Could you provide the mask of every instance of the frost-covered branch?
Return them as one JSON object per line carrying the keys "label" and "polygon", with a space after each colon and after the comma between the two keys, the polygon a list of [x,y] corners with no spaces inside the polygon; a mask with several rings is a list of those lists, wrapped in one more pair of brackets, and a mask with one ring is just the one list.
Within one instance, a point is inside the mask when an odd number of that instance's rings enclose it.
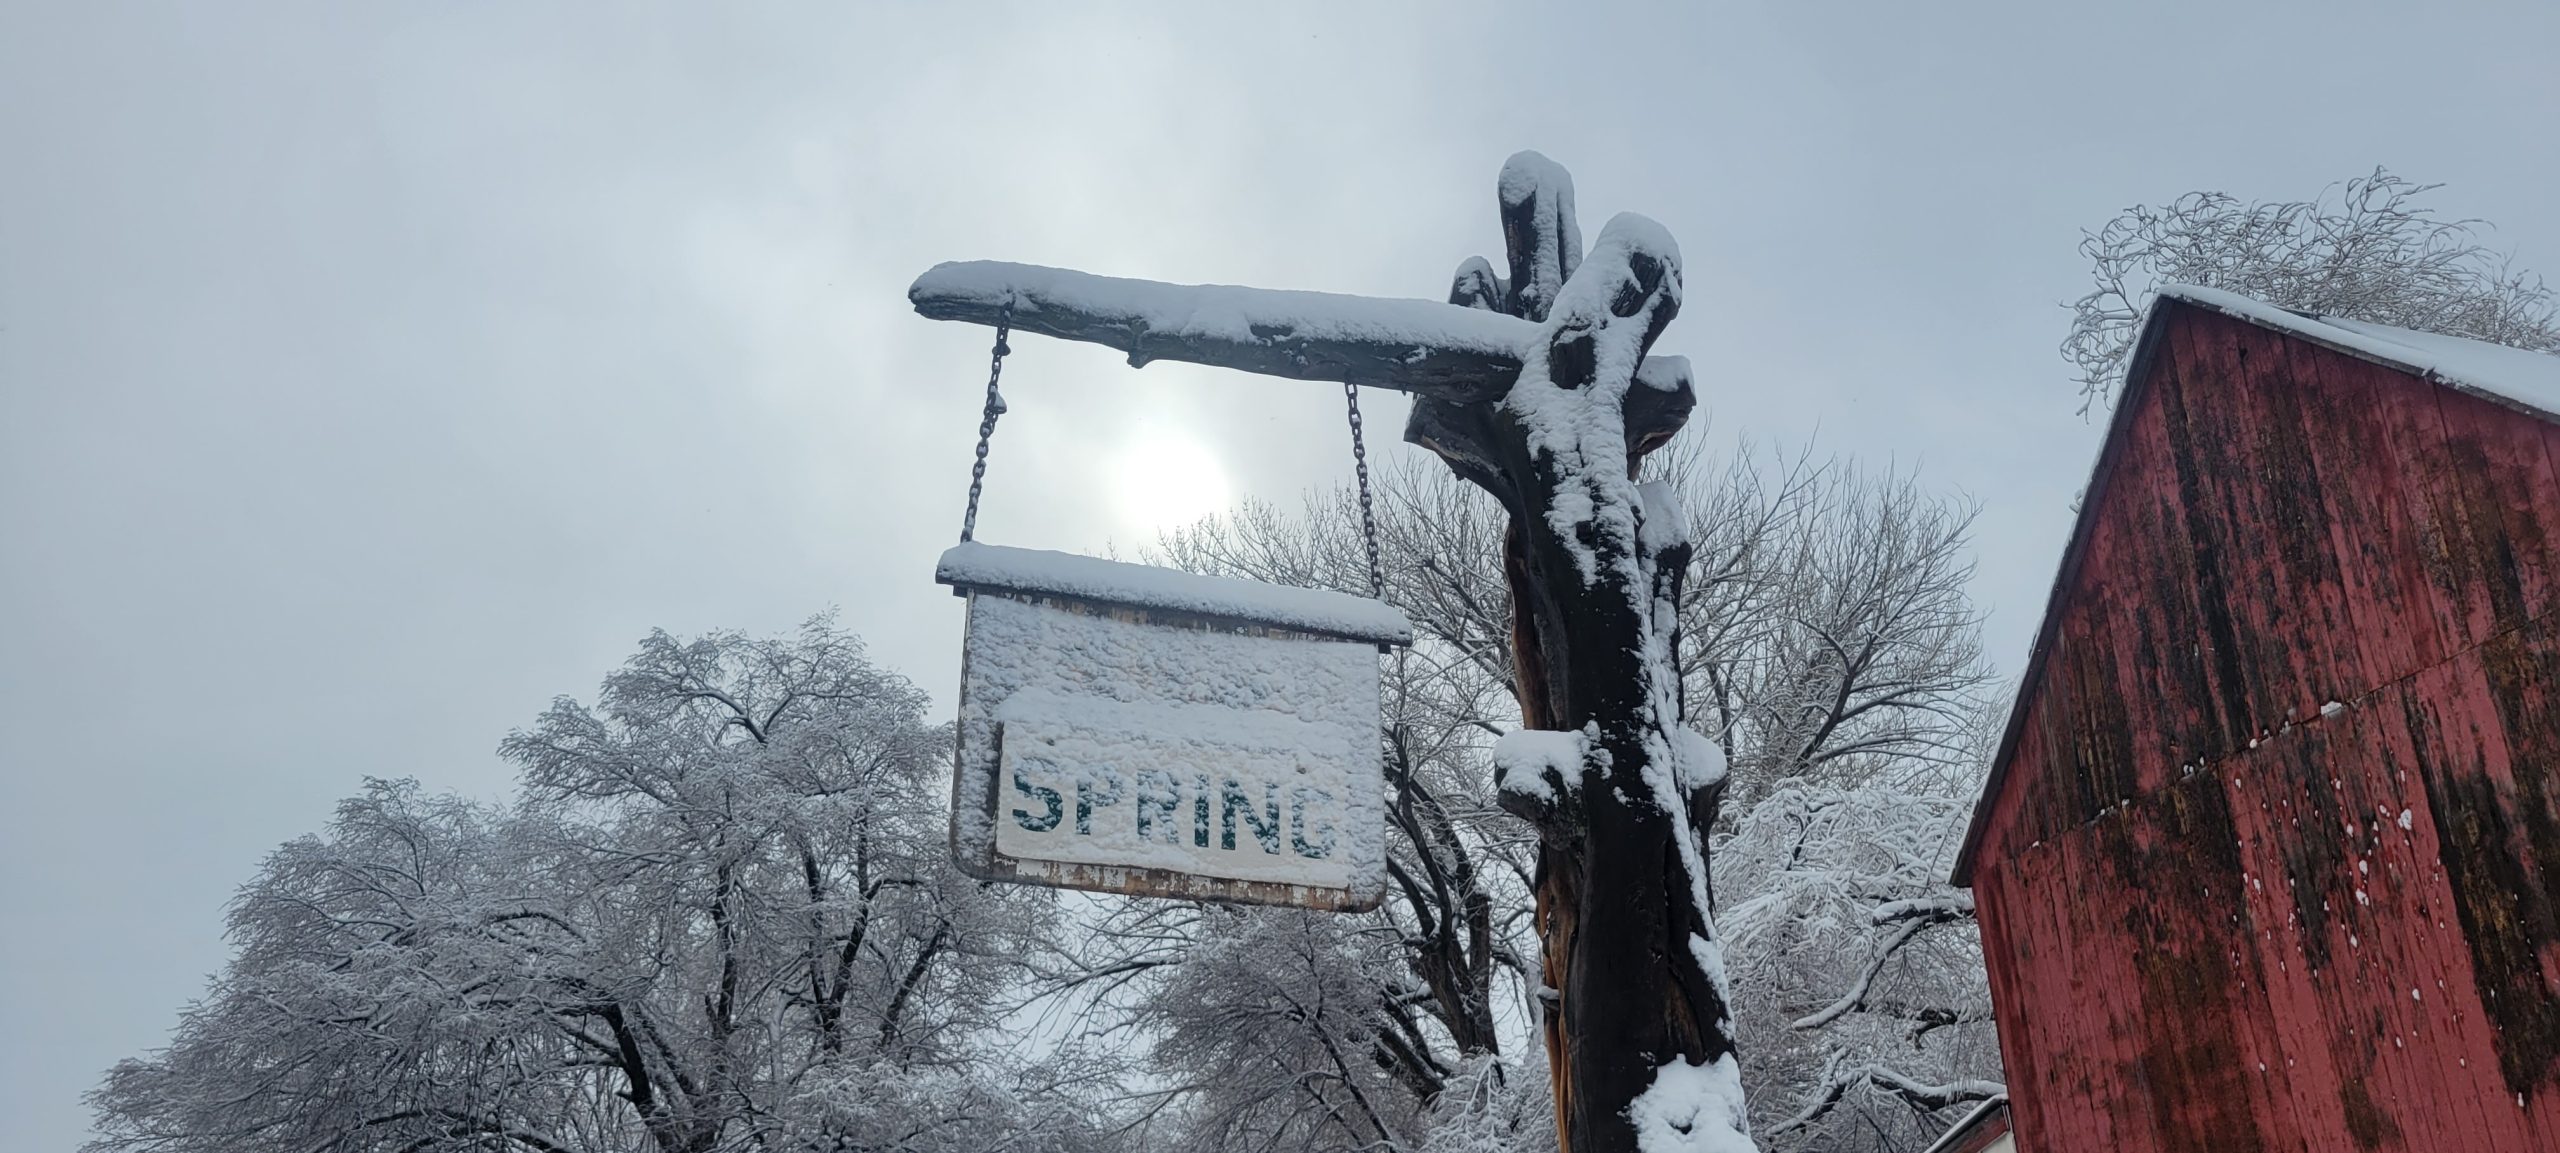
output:
{"label": "frost-covered branch", "polygon": [[1887,901],[1869,912],[1869,923],[1879,926],[1915,918],[1923,918],[1934,922],[1972,915],[1975,908],[1973,894],[1962,890],[1928,897]]}
{"label": "frost-covered branch", "polygon": [[1998,1082],[1979,1079],[1969,1079],[1937,1084],[1924,1083],[1883,1067],[1871,1067],[1865,1072],[1869,1083],[1893,1093],[1925,1113],[2005,1094],[2006,1086]]}
{"label": "frost-covered branch", "polygon": [[1836,1108],[1853,1088],[1868,1086],[1890,1094],[1925,1114],[2006,1094],[2006,1085],[1985,1079],[1963,1079],[1942,1083],[1926,1083],[1882,1065],[1845,1066],[1835,1058],[1814,1090],[1795,1114],[1771,1126],[1768,1131],[1772,1137],[1783,1137],[1808,1130]]}
{"label": "frost-covered branch", "polygon": [[[1830,1006],[1792,1022],[1790,1027],[1800,1030],[1817,1029],[1861,1007],[1874,986],[1876,979],[1902,948],[1932,925],[1969,915],[1969,900],[1963,912],[1943,907],[1902,918],[1900,927],[1862,968],[1848,990]],[[1885,918],[1876,918],[1875,924],[1887,923]]]}

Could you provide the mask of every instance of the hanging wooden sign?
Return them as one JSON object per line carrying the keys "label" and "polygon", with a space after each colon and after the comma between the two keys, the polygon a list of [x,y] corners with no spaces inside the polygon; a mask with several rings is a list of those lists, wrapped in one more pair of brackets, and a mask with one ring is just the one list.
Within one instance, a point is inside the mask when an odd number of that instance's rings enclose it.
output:
{"label": "hanging wooden sign", "polygon": [[965,543],[943,554],[936,577],[969,600],[954,791],[953,848],[962,868],[975,877],[1102,891],[1349,910],[1375,907],[1384,886],[1383,784],[1379,746],[1379,648],[1411,643],[1411,624],[1393,607],[1361,597],[1185,573],[1061,553]]}

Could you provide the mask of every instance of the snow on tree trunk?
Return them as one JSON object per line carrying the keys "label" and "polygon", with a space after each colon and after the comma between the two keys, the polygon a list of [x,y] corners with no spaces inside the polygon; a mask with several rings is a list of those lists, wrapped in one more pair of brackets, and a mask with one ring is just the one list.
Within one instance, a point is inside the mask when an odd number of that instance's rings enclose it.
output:
{"label": "snow on tree trunk", "polygon": [[1569,176],[1546,159],[1526,152],[1507,165],[1501,186],[1513,274],[1507,293],[1472,265],[1460,272],[1455,302],[1489,304],[1497,295],[1542,330],[1515,383],[1496,406],[1418,400],[1408,437],[1441,453],[1458,472],[1501,498],[1513,516],[1508,558],[1523,718],[1531,728],[1582,734],[1582,762],[1571,776],[1549,763],[1538,782],[1505,780],[1504,804],[1539,827],[1537,916],[1549,1010],[1545,1024],[1561,1142],[1570,1151],[1750,1150],[1720,945],[1711,919],[1705,829],[1724,773],[1711,745],[1683,733],[1676,647],[1678,584],[1689,551],[1668,493],[1634,481],[1636,461],[1669,433],[1630,425],[1628,401],[1646,350],[1680,306],[1678,247],[1656,223],[1628,214],[1610,221],[1587,259],[1578,259]]}

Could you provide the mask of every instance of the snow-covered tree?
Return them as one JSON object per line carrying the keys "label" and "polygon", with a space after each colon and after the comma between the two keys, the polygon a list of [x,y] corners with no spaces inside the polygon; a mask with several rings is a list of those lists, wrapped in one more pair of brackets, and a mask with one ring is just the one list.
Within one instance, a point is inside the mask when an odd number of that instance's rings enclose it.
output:
{"label": "snow-covered tree", "polygon": [[2513,269],[2507,256],[2478,242],[2481,220],[2440,218],[2425,198],[2442,185],[2414,183],[2378,167],[2306,201],[2246,202],[2219,191],[2194,191],[2165,204],[2132,206],[2082,240],[2081,250],[2093,263],[2094,288],[2071,305],[2074,320],[2061,352],[2076,366],[2082,413],[2111,405],[2121,385],[2143,310],[2160,282],[2185,283],[2223,289],[2291,308],[2549,352],[2560,351],[2560,309],[2541,277]]}
{"label": "snow-covered tree", "polygon": [[1870,472],[1844,462],[1744,453],[1717,466],[1690,452],[1667,455],[1658,471],[1682,493],[1697,550],[1683,603],[1682,673],[1691,715],[1723,747],[1732,769],[1716,835],[1718,922],[1726,930],[1756,1132],[1774,1149],[1885,1150],[1923,1147],[1950,1116],[1941,1111],[1999,1089],[1988,999],[1967,895],[1945,884],[1946,864],[1978,786],[1989,709],[1977,614],[1968,599],[1970,505],[1930,493],[1908,474]]}
{"label": "snow-covered tree", "polygon": [[858,641],[821,619],[785,638],[651,636],[590,707],[564,698],[502,748],[524,770],[522,803],[502,810],[379,781],[343,805],[329,830],[280,849],[233,904],[235,954],[209,994],[186,1012],[166,1050],[118,1065],[95,1096],[104,1150],[654,1150],[916,1150],[1083,1147],[1085,1114],[1062,1085],[992,1041],[1048,920],[1045,893],[989,890],[954,873],[942,844],[939,785],[948,730],[923,723],[924,695],[865,660]]}
{"label": "snow-covered tree", "polygon": [[1720,913],[1735,942],[1737,986],[1757,994],[1741,1004],[1758,1098],[1775,1106],[1759,1119],[1764,1139],[1777,1150],[1881,1151],[1922,1149],[1953,1119],[1951,1110],[2001,1091],[1996,1040],[1970,895],[1946,885],[1947,870],[1971,808],[1972,790],[1928,777],[1855,783],[1786,781],[1741,814],[1733,831],[1719,842],[1729,900]]}
{"label": "snow-covered tree", "polygon": [[1329,915],[1301,910],[1206,907],[1184,958],[1144,1002],[1139,1019],[1155,1033],[1155,1061],[1184,1093],[1180,1147],[1291,1149],[1314,1153],[1395,1147],[1412,1129],[1416,1099],[1383,1057],[1381,1006],[1395,996],[1394,941]]}

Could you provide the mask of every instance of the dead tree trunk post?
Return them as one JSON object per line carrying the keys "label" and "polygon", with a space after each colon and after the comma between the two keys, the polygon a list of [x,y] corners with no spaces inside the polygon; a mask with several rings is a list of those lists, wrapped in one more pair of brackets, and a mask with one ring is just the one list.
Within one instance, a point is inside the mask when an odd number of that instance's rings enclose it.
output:
{"label": "dead tree trunk post", "polygon": [[1674,500],[1635,479],[1641,458],[1679,431],[1695,402],[1685,360],[1645,356],[1681,303],[1677,244],[1654,222],[1626,213],[1612,220],[1585,256],[1566,172],[1533,152],[1505,164],[1499,195],[1510,277],[1477,258],[1460,267],[1447,305],[1226,287],[1173,286],[1013,265],[945,265],[928,272],[909,293],[920,313],[1105,344],[1129,352],[1132,364],[1170,358],[1300,379],[1343,381],[1400,389],[1417,396],[1405,435],[1500,500],[1511,516],[1504,564],[1514,610],[1515,687],[1528,729],[1578,734],[1579,763],[1525,772],[1497,749],[1504,805],[1539,829],[1536,922],[1544,945],[1545,1029],[1561,1140],[1568,1153],[1635,1153],[1639,1146],[1718,1153],[1750,1149],[1719,943],[1711,918],[1707,833],[1724,780],[1713,746],[1683,727],[1675,651],[1677,589],[1689,555]]}

